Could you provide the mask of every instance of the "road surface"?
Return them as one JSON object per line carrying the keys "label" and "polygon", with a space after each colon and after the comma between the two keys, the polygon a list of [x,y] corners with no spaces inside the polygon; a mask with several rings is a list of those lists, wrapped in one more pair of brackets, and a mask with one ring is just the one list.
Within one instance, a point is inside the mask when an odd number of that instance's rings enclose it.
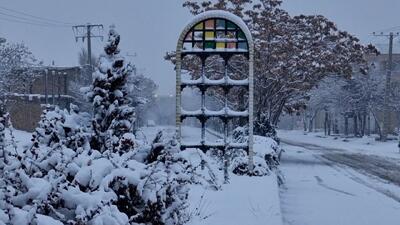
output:
{"label": "road surface", "polygon": [[348,154],[338,149],[326,149],[313,145],[301,145],[294,143],[288,143],[282,145],[286,152],[282,155],[282,164],[280,168],[285,176],[285,184],[280,191],[282,212],[285,224],[290,225],[394,225],[400,224],[400,186],[400,181],[398,174],[399,168],[397,164],[381,157],[356,154]]}

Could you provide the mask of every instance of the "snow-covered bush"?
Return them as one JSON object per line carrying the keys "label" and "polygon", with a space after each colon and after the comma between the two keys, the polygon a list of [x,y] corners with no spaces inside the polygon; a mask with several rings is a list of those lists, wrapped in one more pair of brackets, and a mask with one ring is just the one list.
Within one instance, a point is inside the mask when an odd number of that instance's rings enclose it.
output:
{"label": "snow-covered bush", "polygon": [[[37,129],[32,133],[32,144],[25,149],[16,150],[8,146],[5,152],[8,157],[0,168],[0,225],[136,225],[182,225],[190,219],[187,210],[188,184],[200,184],[219,189],[212,171],[200,170],[202,165],[209,168],[207,157],[201,152],[196,150],[181,152],[174,138],[166,139],[161,132],[151,145],[136,139],[132,129],[134,118],[134,108],[127,106],[130,100],[125,93],[125,83],[130,73],[122,58],[117,57],[119,37],[113,28],[111,29],[109,41],[105,49],[106,55],[101,57],[98,71],[94,78],[91,95],[95,111],[93,120],[85,113],[80,113],[78,107],[71,105],[70,111],[46,108],[43,113]],[[199,162],[194,162],[190,157],[191,153],[198,155]]]}
{"label": "snow-covered bush", "polygon": [[[279,160],[281,152],[279,145],[273,138],[255,135],[253,147],[254,155],[253,159],[254,165],[253,171],[249,174],[248,167],[248,158],[247,153],[243,150],[238,150],[232,151],[230,155],[231,159],[231,163],[230,167],[232,172],[239,175],[245,175],[261,176],[268,175],[270,171],[276,168],[279,164]],[[248,128],[240,127],[235,129],[232,135],[233,142],[238,143],[246,143],[248,139]]]}
{"label": "snow-covered bush", "polygon": [[0,169],[3,168],[4,164],[7,160],[7,157],[5,149],[6,147],[5,133],[6,123],[6,113],[4,113],[2,107],[3,109],[1,102],[0,103]]}
{"label": "snow-covered bush", "polygon": [[[37,224],[41,225],[54,224],[93,225],[104,224],[111,225],[134,224],[176,225],[183,224],[188,220],[187,207],[188,184],[203,182],[202,177],[193,175],[193,165],[179,149],[175,140],[166,140],[160,134],[152,145],[139,145],[130,151],[123,154],[108,151],[101,153],[90,148],[88,142],[90,134],[81,129],[85,124],[85,115],[76,113],[76,108],[72,107],[71,113],[57,109],[51,111],[45,110],[38,127],[34,133],[31,147],[15,155],[4,168],[0,181],[0,224],[23,225]],[[155,153],[156,147],[161,150]],[[83,121],[79,125],[75,121]]]}
{"label": "snow-covered bush", "polygon": [[[81,127],[85,127],[76,118],[82,119],[86,117],[78,113],[76,108],[70,112],[61,110],[57,108],[52,111],[45,109],[38,127],[32,135],[32,143],[30,147],[22,150],[18,148],[18,151],[11,146],[6,149],[10,158],[4,167],[0,176],[0,208],[4,213],[5,216],[0,217],[0,223],[16,225],[35,224],[63,224],[65,218],[62,194],[63,190],[71,184],[69,179],[75,172],[71,166],[76,158],[83,149],[85,141],[85,134]],[[75,147],[74,149],[69,148],[68,145]]]}
{"label": "snow-covered bush", "polygon": [[256,119],[256,120],[254,124],[254,130],[255,134],[258,134],[263,136],[272,138],[274,140],[279,144],[280,140],[277,135],[276,128],[275,126],[271,124],[271,122],[268,118],[268,117],[265,113],[261,113]]}

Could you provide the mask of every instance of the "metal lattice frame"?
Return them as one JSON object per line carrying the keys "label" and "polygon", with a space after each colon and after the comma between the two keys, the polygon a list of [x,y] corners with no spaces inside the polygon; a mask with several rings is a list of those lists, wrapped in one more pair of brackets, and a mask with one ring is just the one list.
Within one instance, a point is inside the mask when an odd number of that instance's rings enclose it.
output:
{"label": "metal lattice frame", "polygon": [[[184,29],[179,38],[176,54],[176,123],[177,135],[182,149],[191,148],[198,148],[205,151],[211,148],[218,148],[225,150],[228,148],[243,148],[248,150],[250,170],[253,168],[253,115],[254,81],[253,73],[254,69],[254,49],[253,40],[250,31],[241,18],[225,11],[215,10],[205,12],[195,17]],[[248,144],[231,144],[227,143],[228,131],[227,125],[230,118],[244,117],[248,118],[249,132]],[[244,112],[233,112],[228,109],[227,100],[227,94],[233,86],[244,86],[248,88],[249,97],[248,102],[248,110]],[[230,57],[238,54],[244,55],[248,59],[249,67],[248,79],[234,82],[228,76],[227,64]],[[182,143],[182,121],[190,116],[198,119],[202,123],[201,142],[196,144],[188,144]],[[181,80],[182,60],[186,55],[192,55],[199,56],[202,61],[202,71],[201,76],[198,80],[184,81]],[[224,143],[220,144],[210,144],[205,141],[205,122],[212,117],[220,118],[224,123]],[[219,55],[224,59],[225,69],[224,79],[216,80],[211,81],[206,78],[204,68],[206,58],[213,55]],[[198,87],[202,94],[201,109],[197,111],[186,111],[182,109],[181,101],[183,88],[188,87]],[[225,105],[224,110],[218,111],[210,111],[205,108],[205,92],[210,87],[221,87],[225,92]],[[223,39],[218,39],[217,32],[225,33],[227,36],[230,31],[236,36]],[[210,22],[214,27],[206,27],[206,22],[214,19],[214,23]],[[217,25],[217,22],[224,23],[220,21],[225,21],[225,25]],[[196,30],[201,35],[196,37]],[[214,33],[214,39],[211,37]]]}

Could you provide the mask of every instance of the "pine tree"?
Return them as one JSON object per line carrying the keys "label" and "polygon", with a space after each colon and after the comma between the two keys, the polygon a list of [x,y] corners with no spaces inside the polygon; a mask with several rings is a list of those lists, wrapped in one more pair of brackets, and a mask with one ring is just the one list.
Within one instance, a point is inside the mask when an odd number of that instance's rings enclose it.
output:
{"label": "pine tree", "polygon": [[104,48],[105,54],[100,56],[98,69],[94,74],[93,84],[88,96],[93,104],[93,109],[94,115],[93,126],[94,134],[91,143],[92,148],[103,152],[107,150],[114,152],[120,151],[120,153],[129,149],[133,148],[133,130],[135,119],[135,109],[131,105],[131,99],[128,95],[129,90],[127,86],[127,82],[132,72],[132,66],[125,62],[124,58],[119,55],[120,51],[118,47],[120,40],[120,35],[115,31],[115,27],[110,27],[108,42]]}

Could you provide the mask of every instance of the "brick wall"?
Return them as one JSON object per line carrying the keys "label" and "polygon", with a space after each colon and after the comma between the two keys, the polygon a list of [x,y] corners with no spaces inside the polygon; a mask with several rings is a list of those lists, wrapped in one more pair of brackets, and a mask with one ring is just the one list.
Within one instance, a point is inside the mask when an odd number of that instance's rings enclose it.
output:
{"label": "brick wall", "polygon": [[15,93],[8,96],[8,101],[7,105],[13,125],[16,129],[32,132],[36,127],[42,113],[44,105],[46,104],[46,85],[47,87],[47,103],[52,104],[54,99],[54,103],[61,108],[68,108],[70,104],[75,100],[71,97],[70,84],[72,81],[79,82],[81,79],[81,72],[79,67],[61,68],[53,67],[55,68],[47,68],[47,77],[44,69],[37,71],[37,77],[33,82],[28,94],[24,93],[19,94]]}

